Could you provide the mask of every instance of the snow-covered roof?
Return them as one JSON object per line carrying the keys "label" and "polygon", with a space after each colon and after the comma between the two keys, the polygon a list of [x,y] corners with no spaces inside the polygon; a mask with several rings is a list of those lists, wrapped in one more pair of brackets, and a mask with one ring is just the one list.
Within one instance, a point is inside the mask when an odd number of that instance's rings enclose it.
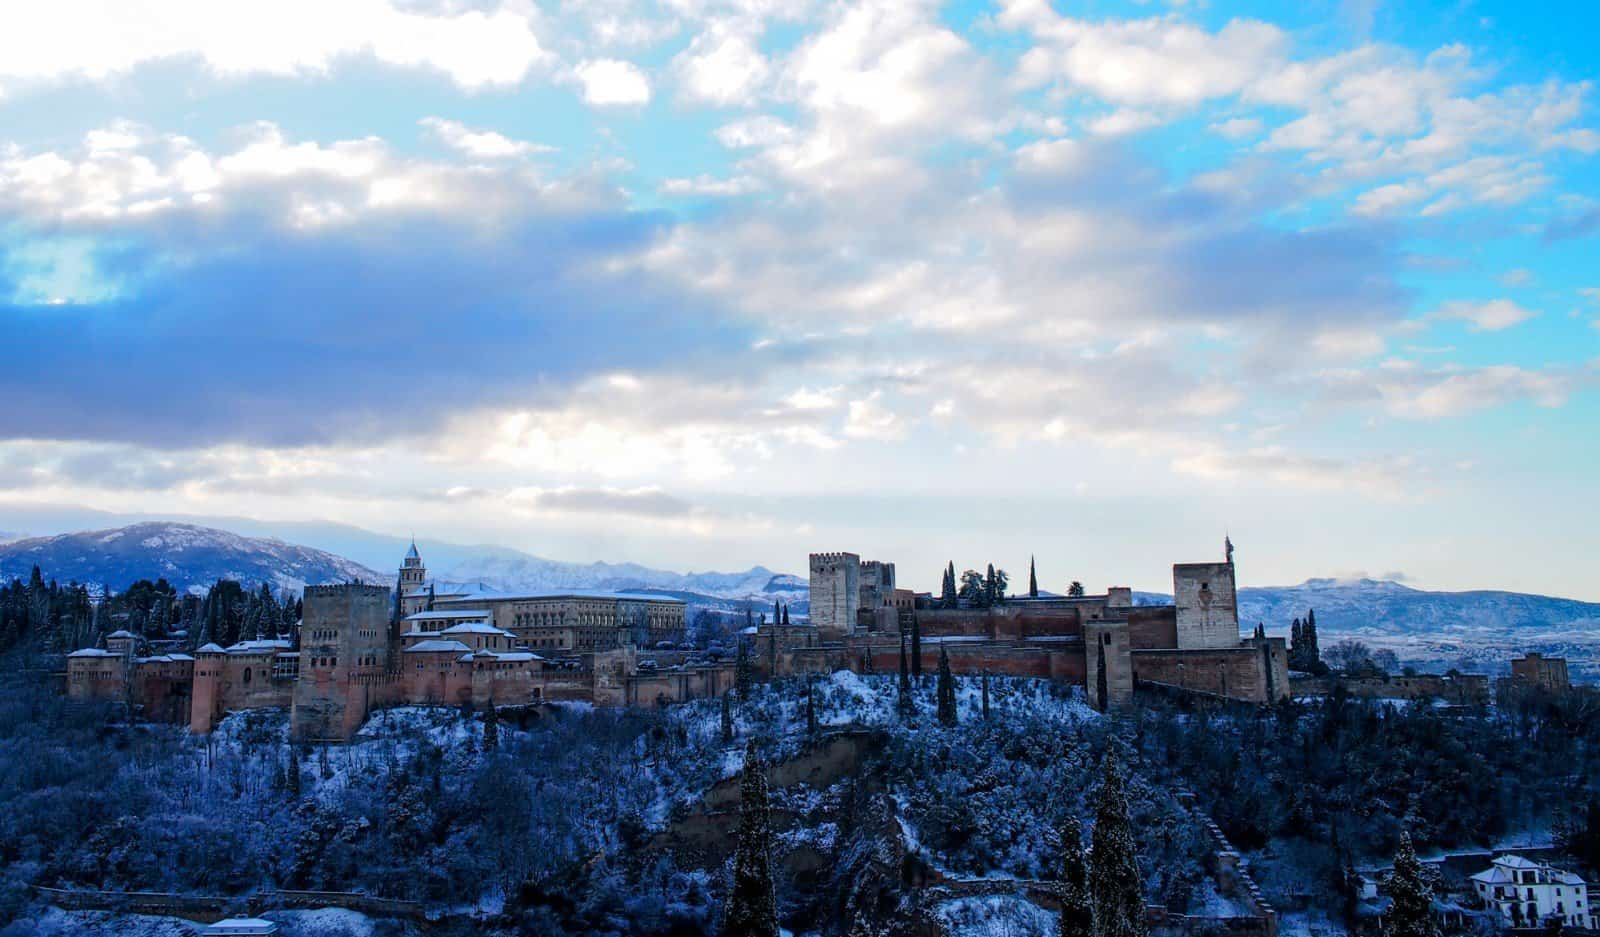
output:
{"label": "snow-covered roof", "polygon": [[127,630],[118,630],[106,636],[110,639],[132,639],[138,636]]}
{"label": "snow-covered roof", "polygon": [[445,629],[440,634],[483,634],[512,637],[511,633],[492,625],[480,622],[461,623]]}
{"label": "snow-covered roof", "polygon": [[493,614],[489,609],[460,609],[425,611],[417,612],[406,616],[405,621],[467,618],[471,617],[488,618]]}
{"label": "snow-covered roof", "polygon": [[437,581],[429,581],[407,592],[406,596],[412,598],[426,598],[431,594],[438,599],[453,598],[457,599],[469,596],[486,594],[491,591],[482,584],[453,584],[442,586]]}
{"label": "snow-covered roof", "polygon": [[238,654],[285,650],[292,647],[292,641],[278,639],[267,639],[263,640],[250,640],[237,642],[226,649],[226,653]]}
{"label": "snow-covered roof", "polygon": [[1522,856],[1511,854],[1507,854],[1494,860],[1493,864],[1515,869],[1535,869],[1542,868],[1539,864]]}
{"label": "snow-covered roof", "polygon": [[545,660],[541,656],[527,651],[504,651],[484,650],[464,655],[460,660],[467,662],[480,658],[485,658],[498,661],[513,662],[524,662],[536,660]]}
{"label": "snow-covered roof", "polygon": [[139,658],[138,663],[165,663],[188,662],[192,661],[196,659],[189,655],[180,653],[176,653]]}
{"label": "snow-covered roof", "polygon": [[68,658],[113,658],[121,656],[103,649],[96,648],[85,648],[69,653]]}
{"label": "snow-covered roof", "polygon": [[461,642],[452,640],[425,640],[405,649],[405,653],[422,652],[469,652],[471,648]]}
{"label": "snow-covered roof", "polygon": [[214,642],[210,642],[198,648],[196,653],[203,654],[221,654],[226,653],[226,650]]}
{"label": "snow-covered roof", "polygon": [[1473,880],[1487,885],[1508,884],[1514,883],[1514,874],[1500,865],[1495,865],[1471,876]]}
{"label": "snow-covered roof", "polygon": [[270,921],[254,918],[228,918],[209,925],[202,933],[203,937],[218,937],[226,935],[273,935],[278,933],[278,925]]}
{"label": "snow-covered roof", "polygon": [[410,559],[421,559],[415,542],[413,540],[406,554],[405,558]]}

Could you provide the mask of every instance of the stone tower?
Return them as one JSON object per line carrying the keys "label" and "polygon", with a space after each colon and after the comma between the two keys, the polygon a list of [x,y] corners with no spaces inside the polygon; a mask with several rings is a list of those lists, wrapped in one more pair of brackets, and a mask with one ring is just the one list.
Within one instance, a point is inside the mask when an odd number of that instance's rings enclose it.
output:
{"label": "stone tower", "polygon": [[861,599],[861,561],[859,555],[847,552],[810,554],[810,620],[821,638],[837,638],[845,636],[854,630]]}
{"label": "stone tower", "polygon": [[402,616],[417,611],[424,600],[419,597],[408,604],[404,597],[426,586],[427,578],[427,571],[413,539],[399,570],[398,580],[400,595],[395,599],[402,611]]}
{"label": "stone tower", "polygon": [[1226,561],[1221,563],[1174,564],[1173,569],[1174,593],[1176,609],[1177,647],[1182,650],[1238,647],[1240,643],[1233,548],[1230,540],[1225,547]]}
{"label": "stone tower", "polygon": [[221,715],[221,686],[226,657],[225,650],[213,642],[196,649],[191,700],[190,729],[194,734],[205,734],[211,732]]}
{"label": "stone tower", "polygon": [[291,715],[291,735],[298,741],[347,741],[364,721],[388,667],[388,627],[390,616],[390,591],[387,587],[363,584],[307,586],[304,593],[299,675],[295,685]]}

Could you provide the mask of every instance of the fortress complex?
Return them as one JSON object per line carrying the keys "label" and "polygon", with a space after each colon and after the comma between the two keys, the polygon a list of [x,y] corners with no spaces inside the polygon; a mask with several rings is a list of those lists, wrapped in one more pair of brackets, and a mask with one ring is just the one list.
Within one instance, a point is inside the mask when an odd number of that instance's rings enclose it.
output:
{"label": "fortress complex", "polygon": [[[68,655],[67,691],[75,699],[125,700],[151,718],[187,723],[194,732],[209,732],[228,711],[274,707],[289,708],[294,738],[311,741],[347,741],[375,708],[402,704],[523,705],[563,699],[606,705],[653,705],[724,694],[735,682],[732,660],[710,661],[683,647],[686,603],[657,594],[574,591],[508,592],[432,582],[414,544],[399,569],[396,593],[385,586],[357,583],[306,587],[297,645],[279,637],[245,640],[225,648],[210,642],[189,653],[138,657],[139,637],[123,630],[106,637],[105,648],[87,648]],[[865,561],[851,552],[810,555],[811,618],[808,623],[765,622],[755,630],[749,661],[767,676],[840,670],[892,673],[916,634],[922,673],[933,673],[943,650],[957,673],[1040,677],[1082,685],[1092,705],[1105,709],[1125,705],[1139,684],[1262,704],[1290,697],[1285,640],[1240,636],[1231,543],[1222,562],[1173,565],[1174,602],[1169,605],[1136,605],[1127,586],[1085,596],[1018,595],[987,607],[944,607],[931,597],[897,587],[894,563]],[[1552,666],[1542,667],[1541,678],[1553,682]]]}
{"label": "fortress complex", "polygon": [[[698,663],[677,647],[684,635],[685,602],[660,595],[589,592],[498,593],[483,589],[441,591],[430,581],[414,544],[399,570],[399,602],[387,586],[356,583],[305,587],[298,647],[283,638],[246,640],[225,648],[209,642],[189,654],[137,656],[138,636],[122,630],[107,637],[105,648],[87,648],[67,655],[67,692],[72,698],[123,700],[141,709],[148,718],[187,723],[194,732],[209,732],[226,712],[271,707],[289,708],[293,737],[316,742],[350,739],[374,708],[404,704],[525,705],[551,699],[581,700],[603,705],[647,704],[721,694],[733,682],[732,666]],[[651,658],[641,661],[635,648],[650,647]]]}
{"label": "fortress complex", "polygon": [[945,607],[934,597],[895,588],[894,564],[864,560],[854,553],[819,553],[810,555],[811,618],[809,627],[766,627],[758,640],[768,642],[763,657],[780,669],[809,673],[838,667],[889,673],[898,669],[902,635],[918,634],[923,672],[932,672],[944,650],[955,672],[1047,677],[1082,684],[1091,703],[1102,708],[1125,705],[1136,685],[1170,688],[1259,704],[1287,699],[1291,693],[1284,639],[1240,635],[1232,544],[1226,543],[1223,562],[1182,563],[1172,566],[1174,603],[1167,605],[1134,605],[1131,587],[1113,587],[1098,596],[1016,595],[988,607]]}

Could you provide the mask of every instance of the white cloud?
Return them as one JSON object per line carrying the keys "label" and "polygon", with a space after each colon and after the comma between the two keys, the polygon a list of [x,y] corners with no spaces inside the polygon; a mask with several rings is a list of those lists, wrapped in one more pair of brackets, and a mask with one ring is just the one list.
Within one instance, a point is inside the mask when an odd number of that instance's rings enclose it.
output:
{"label": "white cloud", "polygon": [[1236,117],[1218,123],[1212,124],[1210,130],[1228,139],[1237,140],[1255,136],[1262,131],[1264,124],[1260,118],[1252,117]]}
{"label": "white cloud", "polygon": [[651,97],[649,80],[638,67],[629,62],[613,59],[601,59],[582,62],[573,71],[581,85],[584,100],[591,105],[599,107],[622,106],[640,106],[648,103]]}
{"label": "white cloud", "polygon": [[0,206],[24,218],[57,220],[122,218],[182,210],[211,212],[231,203],[262,205],[271,217],[298,228],[347,223],[369,212],[416,207],[470,208],[474,217],[521,211],[538,202],[590,204],[603,196],[564,182],[549,182],[513,164],[500,168],[466,166],[401,157],[383,140],[373,137],[328,142],[289,140],[275,124],[259,122],[234,133],[239,142],[232,150],[208,152],[187,138],[123,124],[90,132],[79,151],[27,153],[15,147],[0,149]]}
{"label": "white cloud", "polygon": [[1004,27],[1031,32],[1036,44],[1021,57],[1016,80],[1023,87],[1036,87],[1059,82],[1094,93],[1105,100],[1137,106],[1162,105],[1189,106],[1241,92],[1268,73],[1287,51],[1288,37],[1277,27],[1260,21],[1235,19],[1214,34],[1173,16],[1136,20],[1088,22],[1054,14],[1046,0],[1007,0],[997,20]]}
{"label": "white cloud", "polygon": [[882,391],[874,391],[866,397],[851,401],[848,405],[848,414],[843,433],[850,438],[883,441],[895,441],[905,438],[907,431],[904,421],[882,403]]}
{"label": "white cloud", "polygon": [[1505,299],[1478,302],[1466,301],[1454,301],[1443,304],[1432,314],[1432,318],[1465,321],[1473,331],[1500,331],[1515,326],[1535,317],[1537,313]]}
{"label": "white cloud", "polygon": [[552,151],[552,147],[509,138],[497,132],[484,130],[474,130],[459,122],[436,117],[427,117],[418,122],[429,130],[445,145],[467,156],[483,159],[500,159]]}
{"label": "white cloud", "polygon": [[1533,284],[1536,280],[1536,276],[1531,270],[1524,268],[1518,268],[1507,271],[1498,278],[1501,284],[1508,287],[1520,287]]}
{"label": "white cloud", "polygon": [[21,79],[53,79],[76,74],[101,79],[159,60],[193,57],[221,75],[317,73],[327,71],[342,59],[368,55],[387,65],[436,69],[467,89],[517,84],[533,69],[551,60],[525,15],[503,6],[492,11],[417,12],[413,5],[381,0],[280,0],[271,4],[240,0],[53,0],[43,4],[0,4],[0,75]]}
{"label": "white cloud", "polygon": [[747,31],[725,21],[716,21],[696,36],[688,47],[672,61],[678,78],[681,97],[688,101],[723,106],[750,104],[771,73],[770,65]]}
{"label": "white cloud", "polygon": [[1161,119],[1150,113],[1133,109],[1124,108],[1095,119],[1089,123],[1088,128],[1094,134],[1110,136],[1132,133],[1160,125]]}
{"label": "white cloud", "polygon": [[728,197],[746,194],[761,189],[761,182],[749,176],[737,176],[729,178],[718,178],[705,174],[690,178],[670,178],[663,180],[658,189],[662,194]]}

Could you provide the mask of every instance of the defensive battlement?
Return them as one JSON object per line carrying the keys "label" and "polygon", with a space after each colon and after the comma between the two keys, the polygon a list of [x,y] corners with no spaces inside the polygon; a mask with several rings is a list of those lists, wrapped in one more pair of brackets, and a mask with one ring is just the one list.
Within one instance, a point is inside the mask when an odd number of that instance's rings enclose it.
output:
{"label": "defensive battlement", "polygon": [[340,584],[307,585],[304,590],[304,597],[309,598],[314,596],[323,597],[350,595],[361,595],[365,596],[376,595],[387,596],[391,590],[387,585],[377,585],[362,583],[338,583]]}
{"label": "defensive battlement", "polygon": [[843,552],[833,552],[829,553],[810,553],[810,566],[815,567],[826,564],[846,563],[847,562],[859,564],[861,559],[858,554]]}

